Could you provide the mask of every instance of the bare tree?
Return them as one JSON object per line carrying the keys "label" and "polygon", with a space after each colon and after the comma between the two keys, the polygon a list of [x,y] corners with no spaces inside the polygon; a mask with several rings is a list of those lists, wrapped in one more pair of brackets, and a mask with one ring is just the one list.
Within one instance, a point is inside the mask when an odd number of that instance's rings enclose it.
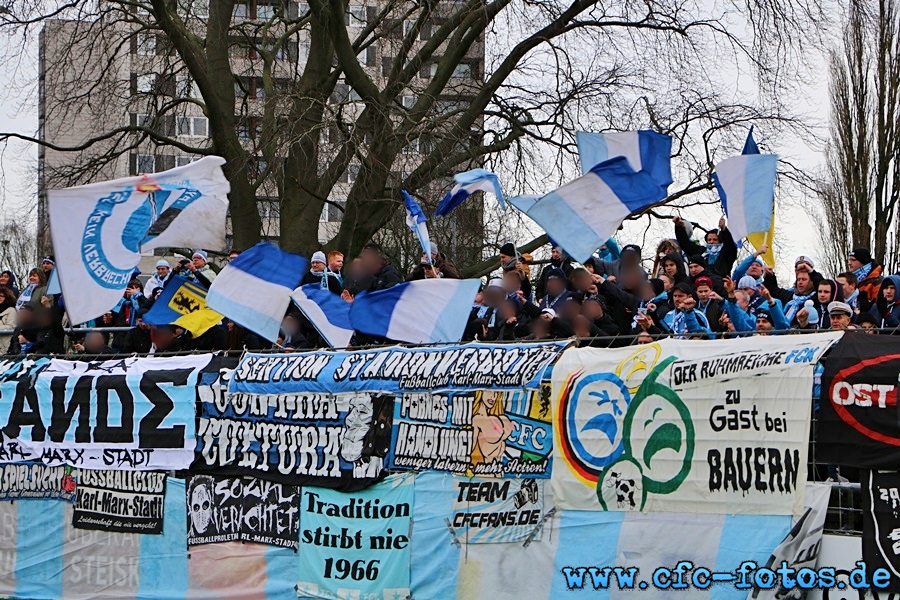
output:
{"label": "bare tree", "polygon": [[861,246],[871,248],[874,259],[891,271],[897,270],[898,199],[900,195],[900,127],[896,121],[900,109],[900,12],[897,0],[852,0],[850,7],[843,47],[830,53],[831,138],[827,178],[818,195],[827,232],[823,237],[825,255],[837,265],[844,264],[851,248]]}
{"label": "bare tree", "polygon": [[[164,149],[188,155],[223,155],[231,184],[230,209],[235,245],[245,247],[268,234],[257,198],[276,198],[281,246],[304,253],[319,247],[319,222],[324,208],[342,213],[329,246],[353,254],[394,220],[394,235],[402,235],[400,188],[416,194],[433,207],[451,174],[481,163],[497,169],[518,193],[541,192],[574,175],[574,131],[649,127],[673,135],[679,183],[667,201],[685,203],[710,190],[709,171],[751,123],[768,123],[773,132],[803,128],[779,99],[790,84],[805,41],[828,18],[818,1],[728,2],[728,20],[696,0],[571,0],[565,3],[464,0],[382,0],[358,4],[344,0],[267,0],[202,2],[198,0],[23,0],[0,18],[0,30],[24,37],[62,17],[76,23],[61,43],[70,92],[52,107],[54,116],[64,121],[74,111],[97,111],[95,130],[82,138],[53,142],[17,131],[0,136],[33,140],[48,151],[73,153],[72,169],[54,174],[73,183],[88,180],[136,153]],[[736,70],[751,70],[759,84],[759,102],[735,103],[729,78],[705,65],[730,62]],[[472,248],[467,260],[486,258],[494,249],[482,240],[464,241],[481,214],[478,210],[449,229],[446,246]],[[208,139],[185,139],[178,123],[197,114],[208,119]],[[137,117],[127,124],[106,122],[100,113],[109,112],[110,97]],[[149,85],[135,86],[134,69],[122,71],[123,60],[153,78]],[[152,52],[136,52],[150,39],[154,40]],[[744,17],[743,26],[732,26],[732,15]]]}

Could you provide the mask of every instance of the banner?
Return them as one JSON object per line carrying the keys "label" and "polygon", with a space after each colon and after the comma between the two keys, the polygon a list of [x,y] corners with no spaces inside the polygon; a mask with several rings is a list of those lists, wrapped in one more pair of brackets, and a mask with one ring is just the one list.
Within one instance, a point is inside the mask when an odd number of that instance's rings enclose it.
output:
{"label": "banner", "polygon": [[410,541],[414,495],[414,476],[401,474],[392,476],[366,490],[348,494],[321,488],[303,488],[301,502],[300,580],[297,586],[297,596],[315,598],[410,598]]}
{"label": "banner", "polygon": [[552,483],[557,504],[563,508],[591,510],[741,514],[798,514],[802,511],[807,467],[810,404],[814,366],[840,333],[762,337],[701,342],[669,339],[635,348],[567,350],[553,370],[555,452]]}
{"label": "banner", "polygon": [[858,332],[849,332],[832,350],[824,361],[825,369],[822,377],[819,422],[817,428],[816,460],[820,463],[872,468],[895,469],[900,462],[900,421],[897,417],[897,387],[900,370],[900,340],[893,336],[873,336]]}
{"label": "banner", "polygon": [[226,160],[210,155],[188,165],[166,171],[47,192],[47,205],[51,234],[62,290],[66,298],[66,309],[72,323],[80,323],[99,317],[118,303],[138,264],[142,253],[158,248],[189,247],[223,251],[225,244],[225,225],[229,186],[221,168]]}
{"label": "banner", "polygon": [[210,361],[211,354],[160,358],[130,358],[92,362],[79,362],[53,359],[37,370],[24,368],[28,361],[18,362],[19,378],[0,378],[0,423],[5,423],[0,433],[0,462],[38,461],[51,466],[67,465],[87,469],[138,470],[170,470],[187,468],[192,461],[195,445],[195,399],[198,372]]}
{"label": "banner", "polygon": [[544,504],[543,482],[535,479],[507,480],[470,479],[454,478],[454,486],[458,492],[453,503],[453,515],[450,526],[456,541],[464,543],[495,543],[520,542],[527,539],[540,540],[540,525]]}
{"label": "banner", "polygon": [[[446,522],[453,517],[452,506],[458,494],[455,478],[429,471],[416,476],[414,517],[411,544],[411,589],[413,597],[440,600],[463,598],[526,598],[533,600],[576,598],[715,598],[746,599],[749,586],[737,588],[740,564],[748,560],[762,566],[791,528],[791,516],[615,512],[593,511],[551,511],[540,519],[542,535],[517,543],[486,544],[456,543]],[[735,573],[735,579],[700,589],[690,586],[692,569]],[[658,568],[671,569],[661,580],[669,584],[678,578],[672,571],[681,560],[692,564],[684,577],[684,588],[658,589],[652,581]],[[546,506],[554,505],[551,487],[547,486]],[[753,582],[752,570],[744,581]]]}
{"label": "banner", "polygon": [[521,477],[547,478],[550,474],[550,456],[552,449],[550,386],[546,383],[538,390],[509,392],[490,390],[420,394],[404,394],[394,405],[394,421],[393,446],[388,456],[388,468],[402,470],[438,470],[466,476]]}
{"label": "banner", "polygon": [[299,488],[250,478],[219,478],[203,475],[194,475],[187,481],[186,492],[188,532],[188,542],[189,546],[235,541],[267,544],[296,550],[298,546],[299,514]]}
{"label": "banner", "polygon": [[871,470],[864,474],[862,483],[863,499],[862,555],[870,582],[877,569],[886,569],[890,576],[890,586],[882,591],[896,593],[900,592],[900,472]]}
{"label": "banner", "polygon": [[351,491],[369,486],[382,476],[384,458],[389,449],[394,396],[371,393],[296,393],[286,390],[279,394],[259,394],[251,392],[230,393],[227,389],[231,371],[224,369],[217,373],[204,373],[199,390],[200,412],[196,460],[192,470],[235,475],[246,474],[294,485],[314,485]]}
{"label": "banner", "polygon": [[[825,521],[832,487],[826,484],[808,483],[806,487],[806,510],[796,522],[786,537],[775,549],[764,566],[774,571],[785,564],[797,574],[802,569],[814,570],[817,566],[820,548],[822,544]],[[801,600],[807,596],[807,590],[784,587],[783,578],[779,585],[768,589],[762,589],[755,584],[747,599],[773,600],[791,597]]]}
{"label": "banner", "polygon": [[35,499],[57,499],[71,502],[75,500],[78,475],[72,467],[49,467],[39,463],[24,463],[20,464],[6,464],[0,465],[0,500]]}
{"label": "banner", "polygon": [[510,390],[537,389],[545,370],[557,357],[567,343],[562,341],[549,343],[497,344],[468,343],[464,345],[414,348],[392,347],[348,352],[334,351],[320,351],[295,354],[260,354],[246,353],[242,358],[229,385],[229,391],[259,394],[366,392],[427,392],[444,389],[474,390],[479,389]]}
{"label": "banner", "polygon": [[165,487],[166,477],[164,473],[140,471],[133,472],[85,470],[81,473],[74,510],[72,525],[78,529],[99,530],[115,532],[149,534],[162,534],[163,528]]}

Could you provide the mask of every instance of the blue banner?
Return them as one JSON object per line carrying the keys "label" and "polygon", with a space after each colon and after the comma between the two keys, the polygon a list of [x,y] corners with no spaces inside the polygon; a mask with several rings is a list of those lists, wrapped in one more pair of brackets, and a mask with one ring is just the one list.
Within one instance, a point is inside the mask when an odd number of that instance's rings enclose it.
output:
{"label": "blue banner", "polygon": [[228,391],[261,394],[282,394],[307,392],[330,393],[373,391],[387,392],[426,391],[445,389],[473,390],[478,389],[509,390],[536,389],[567,342],[550,342],[527,344],[470,344],[450,346],[409,348],[392,347],[362,351],[321,351],[292,354],[245,354],[234,373]]}

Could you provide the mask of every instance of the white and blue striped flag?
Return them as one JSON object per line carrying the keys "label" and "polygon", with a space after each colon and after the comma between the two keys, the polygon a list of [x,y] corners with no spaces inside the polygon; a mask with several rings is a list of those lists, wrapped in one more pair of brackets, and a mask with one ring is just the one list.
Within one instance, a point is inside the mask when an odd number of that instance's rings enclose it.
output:
{"label": "white and blue striped flag", "polygon": [[291,296],[293,301],[331,347],[338,348],[348,347],[354,331],[350,321],[350,304],[337,295],[326,289],[322,289],[320,285],[313,283],[296,288]]}
{"label": "white and blue striped flag", "polygon": [[713,178],[728,219],[728,227],[736,241],[752,233],[765,232],[770,229],[774,204],[774,194],[778,157],[773,154],[744,154],[723,160],[716,166]]}
{"label": "white and blue striped flag", "polygon": [[406,223],[411,230],[417,237],[427,258],[428,263],[431,263],[431,246],[429,233],[426,224],[427,218],[419,205],[411,195],[405,190],[400,190],[404,199],[406,214]]}
{"label": "white and blue striped flag", "polygon": [[455,185],[440,202],[434,216],[442,216],[448,214],[476,191],[480,191],[492,193],[496,196],[501,208],[505,208],[505,199],[497,175],[484,169],[478,168],[454,175]]}
{"label": "white and blue striped flag", "polygon": [[583,175],[604,161],[623,155],[635,171],[644,171],[649,173],[661,188],[660,200],[667,195],[667,189],[673,180],[671,172],[671,154],[672,140],[670,136],[647,130],[626,132],[606,133],[576,132],[576,140]]}
{"label": "white and blue striped flag", "polygon": [[527,210],[527,215],[543,228],[552,239],[557,240],[564,250],[577,261],[584,262],[613,235],[621,223],[631,214],[662,200],[659,185],[647,171],[634,171],[626,158],[619,156],[596,165],[584,175],[543,196]]}
{"label": "white and blue striped flag", "polygon": [[355,331],[396,341],[416,343],[458,342],[462,336],[476,295],[480,286],[480,281],[476,279],[426,279],[400,284],[387,289],[373,292],[363,292],[356,297],[350,308],[350,319]]}
{"label": "white and blue striped flag", "polygon": [[292,293],[303,276],[308,264],[308,259],[282,251],[272,244],[264,242],[256,245],[239,255],[220,272],[211,285],[206,298],[207,306],[246,328],[273,342],[277,340],[282,320],[289,305]]}

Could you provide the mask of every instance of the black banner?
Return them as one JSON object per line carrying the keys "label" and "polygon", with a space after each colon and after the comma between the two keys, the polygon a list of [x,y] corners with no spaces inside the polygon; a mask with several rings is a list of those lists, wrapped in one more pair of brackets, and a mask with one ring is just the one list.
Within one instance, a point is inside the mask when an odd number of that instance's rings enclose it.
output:
{"label": "black banner", "polygon": [[879,592],[900,592],[900,473],[871,470],[865,473],[863,484],[863,515],[862,556],[866,566],[869,582],[877,576],[883,579],[886,573],[890,575],[890,586],[879,590]]}
{"label": "black banner", "polygon": [[130,471],[81,470],[72,522],[74,528],[116,532],[150,534],[162,534],[166,477],[164,472]]}
{"label": "black banner", "polygon": [[858,332],[845,334],[824,361],[825,367],[821,386],[819,424],[816,440],[816,461],[822,463],[868,468],[895,468],[900,462],[900,415],[897,403],[897,386],[900,373],[900,339],[892,336],[875,336]]}
{"label": "black banner", "polygon": [[204,475],[195,475],[189,479],[186,485],[188,529],[188,544],[192,546],[233,541],[252,542],[297,549],[299,542],[299,487],[280,484],[254,478],[221,478]]}

